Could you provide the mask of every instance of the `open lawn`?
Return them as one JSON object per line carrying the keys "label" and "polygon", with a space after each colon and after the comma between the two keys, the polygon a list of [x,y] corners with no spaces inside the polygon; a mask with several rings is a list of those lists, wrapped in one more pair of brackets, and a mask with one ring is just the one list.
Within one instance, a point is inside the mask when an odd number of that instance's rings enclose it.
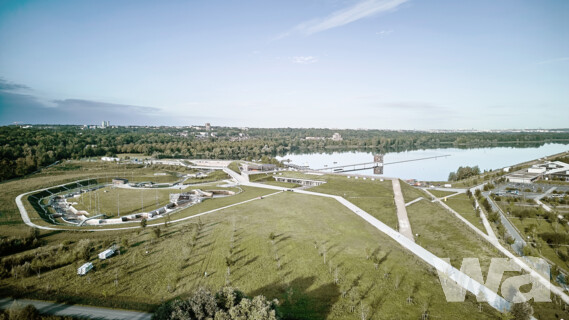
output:
{"label": "open lawn", "polygon": [[457,193],[455,192],[448,191],[434,190],[430,189],[429,192],[431,193],[438,198],[444,197],[453,194]]}
{"label": "open lawn", "polygon": [[425,192],[420,189],[413,187],[406,183],[402,181],[400,183],[402,191],[404,190],[403,195],[405,203],[411,202],[412,201],[420,197],[422,197],[427,200],[430,201],[430,196],[428,196]]}
{"label": "open lawn", "polygon": [[[495,319],[499,314],[484,303],[480,312],[474,297],[469,294],[465,303],[447,303],[435,271],[396,243],[332,199],[249,187],[241,187],[242,192],[234,196],[208,200],[172,215],[171,221],[248,200],[252,201],[160,228],[159,238],[152,223],[163,222],[163,218],[151,221],[147,227],[131,231],[85,232],[42,231],[39,240],[41,247],[3,256],[0,271],[0,296],[26,297],[114,307],[152,310],[160,303],[179,296],[184,297],[200,286],[217,288],[228,282],[250,295],[260,294],[279,299],[284,319],[360,319],[362,308],[369,319],[420,319],[425,311],[431,319]],[[427,201],[421,201],[407,208],[414,233],[421,233],[417,242],[441,257],[450,257],[453,265],[459,268],[463,257],[479,257],[485,274],[489,257],[498,255],[458,220],[439,206]],[[23,236],[29,228],[22,224],[14,200],[17,195],[28,191],[86,178],[114,177],[126,168],[143,177],[153,171],[144,168],[87,162],[70,162],[25,179],[2,183],[0,216],[8,222],[0,226],[1,236]],[[326,179],[328,183],[310,190],[343,196],[391,226],[397,224],[391,181],[354,180],[339,176],[322,176],[302,175],[309,179]],[[538,318],[569,317],[552,304],[539,304],[536,308]],[[76,268],[84,262],[85,248],[91,248],[89,258],[96,268],[83,278],[76,275]],[[104,261],[96,260],[96,254],[114,243],[121,244],[121,253]],[[402,182],[404,198],[412,200],[424,194]],[[26,261],[31,263],[31,269],[22,268]],[[39,217],[32,215],[34,222],[42,221]],[[226,261],[232,262],[229,274]],[[28,202],[24,201],[29,210],[33,210]],[[10,271],[18,266],[16,274]]]}
{"label": "open lawn", "polygon": [[464,194],[460,194],[455,196],[454,196],[447,199],[446,204],[460,214],[471,223],[478,228],[483,232],[486,233],[484,226],[480,217],[476,213],[472,204],[471,200]]}
{"label": "open lawn", "polygon": [[169,203],[169,193],[179,193],[179,190],[153,188],[155,189],[128,189],[118,188],[109,186],[95,191],[84,193],[78,198],[68,199],[68,202],[75,202],[74,207],[79,210],[84,210],[88,212],[92,215],[102,213],[110,217],[115,217],[134,213],[147,212],[157,209]]}
{"label": "open lawn", "polygon": [[231,178],[224,171],[220,170],[215,170],[211,172],[207,175],[208,176],[197,178],[190,178],[184,181],[184,185],[203,183],[204,183],[223,180]]}
{"label": "open lawn", "polygon": [[377,180],[373,181],[369,179],[365,180],[361,179],[347,179],[347,177],[339,175],[328,175],[320,177],[328,182],[317,187],[310,188],[310,191],[325,193],[341,196],[345,198],[392,228],[396,228],[398,222],[394,200],[392,182],[389,180],[381,181]]}
{"label": "open lawn", "polygon": [[[91,257],[96,269],[83,278],[76,275],[77,262],[15,279],[11,277],[2,282],[2,292],[21,293],[31,297],[70,300],[76,303],[97,304],[149,309],[163,301],[188,294],[200,286],[217,288],[228,282],[250,295],[262,294],[280,301],[282,314],[289,319],[336,319],[359,318],[362,306],[369,319],[416,319],[427,311],[429,318],[494,319],[498,313],[483,303],[482,313],[471,295],[465,303],[447,303],[435,272],[396,243],[333,200],[291,193],[282,193],[250,203],[242,207],[234,207],[200,218],[201,228],[196,221],[163,228],[159,239],[155,239],[151,227],[140,233],[121,233],[129,242],[120,254],[104,261],[95,260],[94,254],[105,248],[103,235],[92,239],[95,248]],[[61,241],[61,234],[43,237],[47,241]],[[372,262],[375,258],[366,259],[366,248],[377,260],[377,269]],[[227,273],[226,257],[236,262]],[[118,235],[108,234],[109,239],[118,241]],[[31,249],[29,257],[36,256]],[[268,236],[274,233],[274,241]]]}
{"label": "open lawn", "polygon": [[[484,273],[486,272],[492,257],[501,257],[501,254],[485,240],[479,236],[465,224],[441,206],[435,203],[428,201],[421,201],[417,203],[407,207],[407,211],[413,233],[420,235],[414,239],[417,243],[436,255],[443,258],[449,257],[453,266],[460,269],[463,258],[478,258]],[[413,190],[417,191],[412,187],[402,183],[401,187],[404,194]]]}

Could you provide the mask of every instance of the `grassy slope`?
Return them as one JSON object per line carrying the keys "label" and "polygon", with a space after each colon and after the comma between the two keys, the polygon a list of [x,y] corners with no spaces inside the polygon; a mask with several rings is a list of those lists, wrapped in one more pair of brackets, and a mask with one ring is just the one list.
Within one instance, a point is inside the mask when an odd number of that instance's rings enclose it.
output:
{"label": "grassy slope", "polygon": [[[225,257],[229,255],[230,239],[234,238],[233,258],[237,261],[231,272],[230,282],[250,295],[263,294],[271,298],[278,298],[286,315],[300,319],[341,319],[357,317],[348,311],[353,304],[359,312],[361,298],[364,307],[371,309],[371,319],[401,319],[418,318],[426,307],[431,317],[452,318],[493,318],[497,314],[486,305],[480,314],[471,296],[466,303],[447,303],[437,278],[424,263],[418,260],[394,242],[333,200],[290,193],[281,194],[249,203],[246,208],[234,207],[200,219],[205,225],[198,234],[195,247],[190,246],[193,231],[190,223],[163,228],[163,235],[160,240],[151,240],[149,228],[140,234],[129,233],[130,247],[120,255],[103,262],[92,258],[96,270],[87,277],[75,276],[76,264],[45,272],[39,280],[36,275],[17,280],[11,278],[3,283],[13,291],[34,292],[38,298],[48,294],[52,298],[71,296],[79,303],[94,302],[144,308],[146,304],[157,304],[164,299],[187,294],[199,286],[219,287],[226,282]],[[339,286],[333,283],[333,277],[313,241],[326,248],[328,261],[332,261],[333,270],[338,266],[341,280]],[[376,271],[371,261],[365,259],[365,248],[370,248],[383,260]],[[273,246],[267,235],[272,232],[278,235]],[[274,253],[279,256],[283,268],[278,271]],[[344,298],[340,295],[343,290],[349,291]],[[411,295],[413,304],[406,302]],[[383,276],[390,272],[389,279]],[[210,275],[205,279],[204,271]]]}
{"label": "grassy slope", "polygon": [[229,164],[228,168],[235,172],[239,174],[241,174],[241,170],[239,168],[240,162],[236,161],[234,161]]}
{"label": "grassy slope", "polygon": [[222,180],[231,178],[224,171],[220,170],[214,170],[214,171],[210,173],[206,176],[201,178],[190,178],[184,181],[184,185],[193,184],[197,184],[210,182]]}
{"label": "grassy slope", "polygon": [[471,200],[464,194],[460,194],[447,199],[446,204],[450,207],[456,211],[475,226],[485,233],[485,229],[480,218],[477,216],[475,211],[471,203]]}
{"label": "grassy slope", "polygon": [[429,192],[433,194],[435,196],[439,198],[443,197],[456,193],[456,192],[447,191],[435,190],[429,190]]}
{"label": "grassy slope", "polygon": [[344,197],[348,200],[386,224],[394,229],[397,224],[397,218],[393,195],[392,184],[390,180],[382,181],[376,181],[357,179],[348,179],[343,176],[328,175],[323,177],[328,182],[317,187],[309,188],[312,191],[336,195]]}
{"label": "grassy slope", "polygon": [[[408,207],[407,210],[413,233],[420,235],[415,241],[437,256],[444,258],[449,257],[453,266],[460,268],[463,258],[468,258],[472,257],[479,258],[483,272],[486,272],[492,257],[501,257],[497,250],[477,235],[462,222],[438,205],[429,201],[421,201]],[[418,191],[410,186],[403,184],[401,185],[403,193],[416,192]]]}

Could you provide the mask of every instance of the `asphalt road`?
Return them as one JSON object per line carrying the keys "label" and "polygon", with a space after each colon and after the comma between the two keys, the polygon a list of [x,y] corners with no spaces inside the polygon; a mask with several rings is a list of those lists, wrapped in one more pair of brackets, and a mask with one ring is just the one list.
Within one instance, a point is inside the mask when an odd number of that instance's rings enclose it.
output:
{"label": "asphalt road", "polygon": [[[30,304],[34,306],[41,314],[61,316],[67,316],[111,320],[150,320],[153,314],[142,312],[96,307],[69,305],[60,303],[34,300],[18,299],[17,301],[22,307]],[[0,309],[7,309],[13,304],[14,300],[10,298],[0,299]]]}
{"label": "asphalt road", "polygon": [[492,210],[498,212],[500,216],[500,220],[502,224],[506,229],[506,230],[514,239],[514,244],[512,244],[512,248],[520,255],[523,255],[523,247],[527,244],[523,238],[523,237],[508,219],[504,213],[498,205],[490,197],[488,192],[482,192],[483,196],[488,200],[492,207]]}

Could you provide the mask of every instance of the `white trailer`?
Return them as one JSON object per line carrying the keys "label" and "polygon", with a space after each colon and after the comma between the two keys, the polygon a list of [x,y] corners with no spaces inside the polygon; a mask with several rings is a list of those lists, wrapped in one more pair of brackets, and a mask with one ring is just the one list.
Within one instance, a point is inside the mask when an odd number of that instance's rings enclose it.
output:
{"label": "white trailer", "polygon": [[90,262],[88,262],[82,265],[82,266],[78,268],[77,273],[79,275],[84,275],[92,269],[93,269],[93,264]]}
{"label": "white trailer", "polygon": [[108,249],[98,254],[99,259],[104,260],[108,258],[114,254],[114,250],[112,249]]}

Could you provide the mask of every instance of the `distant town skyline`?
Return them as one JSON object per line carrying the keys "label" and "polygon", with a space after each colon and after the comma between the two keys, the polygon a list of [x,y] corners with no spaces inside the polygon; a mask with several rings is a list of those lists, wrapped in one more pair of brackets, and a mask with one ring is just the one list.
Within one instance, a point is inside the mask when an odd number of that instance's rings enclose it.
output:
{"label": "distant town skyline", "polygon": [[107,120],[112,125],[158,125],[185,126],[209,123],[213,126],[349,128],[425,130],[430,129],[453,129],[568,128],[569,113],[569,2],[562,0],[541,1],[519,0],[490,1],[414,0],[317,0],[272,2],[253,0],[235,2],[187,1],[8,1],[0,3],[0,125],[16,122],[31,124],[99,124]]}

